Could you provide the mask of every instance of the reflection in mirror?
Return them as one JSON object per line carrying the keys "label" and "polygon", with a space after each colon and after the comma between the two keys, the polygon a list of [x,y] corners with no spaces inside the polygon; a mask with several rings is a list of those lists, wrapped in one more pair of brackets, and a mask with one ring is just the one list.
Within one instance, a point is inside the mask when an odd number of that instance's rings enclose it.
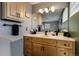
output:
{"label": "reflection in mirror", "polygon": [[[36,4],[31,7],[33,7],[32,11],[33,10],[32,14],[33,12],[33,16],[32,20],[33,18],[32,22],[33,26],[35,23],[37,28],[38,24],[39,25],[41,29],[41,31],[45,31],[45,30],[54,32],[58,31],[59,32],[68,31],[68,2],[43,2]],[[54,10],[53,13],[50,9],[51,6],[54,6]],[[39,9],[43,10],[42,11],[42,13],[38,12]],[[48,9],[46,9],[46,8],[47,8]],[[46,11],[47,10],[47,13]],[[33,22],[33,20],[34,20],[34,21]]]}

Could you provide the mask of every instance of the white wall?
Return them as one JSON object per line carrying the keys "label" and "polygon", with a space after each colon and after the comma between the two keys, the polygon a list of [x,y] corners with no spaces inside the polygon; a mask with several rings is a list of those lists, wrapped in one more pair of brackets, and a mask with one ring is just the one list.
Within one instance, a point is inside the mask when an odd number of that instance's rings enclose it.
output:
{"label": "white wall", "polygon": [[[31,18],[28,19],[24,22],[22,23],[21,32],[22,35],[29,33],[29,32],[31,28]],[[27,27],[27,31],[26,29]]]}
{"label": "white wall", "polygon": [[10,56],[11,55],[10,44],[10,40],[0,38],[0,56]]}
{"label": "white wall", "polygon": [[[0,35],[11,35],[11,26],[3,26],[3,24],[11,24],[11,25],[15,24],[19,24],[20,26],[20,23],[16,23],[7,21],[0,20]],[[21,35],[20,31],[19,32]],[[20,27],[19,26],[19,28],[20,28]]]}

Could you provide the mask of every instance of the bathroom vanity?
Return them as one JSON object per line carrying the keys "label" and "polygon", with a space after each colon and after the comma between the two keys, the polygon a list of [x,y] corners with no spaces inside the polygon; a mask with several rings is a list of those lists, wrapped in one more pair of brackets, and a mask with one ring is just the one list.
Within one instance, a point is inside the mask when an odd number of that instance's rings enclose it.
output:
{"label": "bathroom vanity", "polygon": [[38,34],[26,34],[28,35],[24,35],[24,42],[23,40],[24,44],[24,55],[27,56],[74,56],[75,54],[75,40],[72,38],[70,38],[62,36],[54,36],[50,35]]}

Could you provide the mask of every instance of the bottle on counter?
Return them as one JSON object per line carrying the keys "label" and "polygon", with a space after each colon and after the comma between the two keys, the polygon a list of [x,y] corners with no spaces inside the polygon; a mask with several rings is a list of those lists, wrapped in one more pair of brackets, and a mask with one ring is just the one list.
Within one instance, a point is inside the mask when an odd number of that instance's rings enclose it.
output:
{"label": "bottle on counter", "polygon": [[47,32],[49,31],[45,31],[45,35],[47,35]]}
{"label": "bottle on counter", "polygon": [[55,31],[56,36],[58,36],[58,31]]}

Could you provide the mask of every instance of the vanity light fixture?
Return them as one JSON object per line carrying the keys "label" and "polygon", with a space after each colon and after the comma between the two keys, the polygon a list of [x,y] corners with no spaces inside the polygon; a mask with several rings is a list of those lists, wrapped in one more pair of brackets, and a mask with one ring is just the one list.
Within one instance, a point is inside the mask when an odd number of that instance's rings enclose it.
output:
{"label": "vanity light fixture", "polygon": [[47,14],[49,12],[48,8],[45,8],[44,10]]}
{"label": "vanity light fixture", "polygon": [[43,14],[43,10],[41,9],[39,9],[38,12],[42,14]]}
{"label": "vanity light fixture", "polygon": [[41,9],[39,9],[38,12],[42,14],[45,12],[46,13],[50,12],[48,11],[54,12],[55,11],[55,7],[53,6],[50,7],[46,8],[48,7]]}
{"label": "vanity light fixture", "polygon": [[53,6],[49,9],[53,12],[55,11],[55,10],[54,6]]}

